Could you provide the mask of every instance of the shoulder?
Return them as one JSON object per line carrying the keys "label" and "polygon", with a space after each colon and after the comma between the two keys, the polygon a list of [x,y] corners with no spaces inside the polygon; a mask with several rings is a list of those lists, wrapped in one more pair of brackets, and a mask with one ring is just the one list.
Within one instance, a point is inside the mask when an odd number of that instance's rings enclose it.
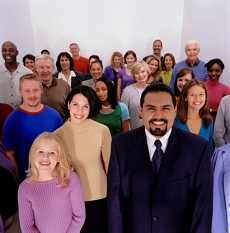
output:
{"label": "shoulder", "polygon": [[118,105],[121,109],[121,111],[128,111],[128,108],[126,104],[122,102],[120,102],[119,100]]}
{"label": "shoulder", "polygon": [[18,193],[21,194],[19,193],[23,194],[21,193],[25,194],[29,192],[27,191],[31,188],[32,184],[29,178],[26,178],[19,186]]}
{"label": "shoulder", "polygon": [[78,59],[82,62],[87,62],[88,64],[89,61],[86,57],[80,56],[80,59]]}
{"label": "shoulder", "polygon": [[93,128],[94,128],[98,131],[104,132],[108,132],[109,131],[108,127],[103,124],[100,123],[95,121],[96,120],[89,119],[89,125]]}
{"label": "shoulder", "polygon": [[187,67],[186,62],[186,60],[183,60],[175,64],[174,69],[177,69]]}
{"label": "shoulder", "polygon": [[130,143],[128,142],[133,141],[135,142],[139,138],[146,137],[145,134],[144,126],[141,126],[141,127],[131,130],[127,132],[121,133],[113,137],[113,144],[117,144],[118,146],[120,145]]}
{"label": "shoulder", "polygon": [[71,171],[70,174],[69,178],[70,184],[71,185],[75,186],[80,184],[80,180],[79,177],[75,172]]}
{"label": "shoulder", "polygon": [[10,122],[15,120],[19,118],[23,115],[23,112],[19,110],[21,109],[18,108],[16,109],[10,113],[6,119],[6,122]]}
{"label": "shoulder", "polygon": [[189,148],[192,148],[196,150],[203,150],[208,144],[208,142],[204,139],[199,136],[192,133],[186,131],[182,129],[176,128],[173,127],[173,131],[171,132],[175,135],[173,135],[173,139],[178,141],[179,142],[184,142],[180,145],[183,146],[188,147],[189,145]]}
{"label": "shoulder", "polygon": [[32,74],[33,72],[29,69],[20,63],[19,64],[17,70],[19,72],[23,75],[26,74]]}
{"label": "shoulder", "polygon": [[53,108],[46,105],[45,104],[43,114],[45,115],[49,115],[49,117],[53,117],[53,119],[61,120],[62,122],[62,119],[58,111],[57,111]]}

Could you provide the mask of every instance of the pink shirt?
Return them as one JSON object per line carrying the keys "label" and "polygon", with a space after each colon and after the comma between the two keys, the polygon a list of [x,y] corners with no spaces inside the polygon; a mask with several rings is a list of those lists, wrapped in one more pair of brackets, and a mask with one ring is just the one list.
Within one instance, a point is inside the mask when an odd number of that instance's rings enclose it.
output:
{"label": "pink shirt", "polygon": [[217,110],[221,99],[223,97],[230,94],[230,87],[227,86],[223,84],[216,80],[210,80],[209,78],[209,80],[205,82],[206,86],[208,90],[208,104],[209,108],[214,109],[212,110]]}
{"label": "pink shirt", "polygon": [[85,209],[80,183],[79,178],[73,173],[71,173],[70,178],[70,184],[66,187],[62,187],[57,184],[57,179],[52,180],[43,182],[30,181],[27,179],[21,183],[18,193],[19,213],[20,224],[22,233],[53,233],[51,232],[60,233],[79,233],[85,219]]}

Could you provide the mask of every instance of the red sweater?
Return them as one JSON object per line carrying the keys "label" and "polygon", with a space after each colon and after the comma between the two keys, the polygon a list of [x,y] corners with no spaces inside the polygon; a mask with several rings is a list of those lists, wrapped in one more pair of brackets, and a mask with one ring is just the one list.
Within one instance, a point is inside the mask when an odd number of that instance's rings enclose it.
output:
{"label": "red sweater", "polygon": [[89,73],[89,60],[87,58],[79,56],[81,57],[78,59],[74,59],[74,68],[76,72],[79,72],[85,75]]}
{"label": "red sweater", "polygon": [[205,83],[208,90],[208,104],[209,108],[214,109],[212,110],[217,110],[221,99],[223,97],[230,94],[230,87],[219,82],[220,81],[214,80],[210,80],[210,79],[205,82]]}

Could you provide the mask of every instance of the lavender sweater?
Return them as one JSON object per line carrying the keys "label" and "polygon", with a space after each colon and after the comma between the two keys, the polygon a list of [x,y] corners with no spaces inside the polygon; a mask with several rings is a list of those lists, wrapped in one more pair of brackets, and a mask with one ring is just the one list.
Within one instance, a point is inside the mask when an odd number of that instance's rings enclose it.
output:
{"label": "lavender sweater", "polygon": [[51,181],[41,182],[30,181],[27,179],[20,185],[18,193],[19,211],[20,224],[22,232],[23,233],[79,233],[85,219],[85,208],[81,189],[80,182],[75,173],[71,173],[70,178],[70,185],[64,188],[57,185],[57,179],[49,180]]}

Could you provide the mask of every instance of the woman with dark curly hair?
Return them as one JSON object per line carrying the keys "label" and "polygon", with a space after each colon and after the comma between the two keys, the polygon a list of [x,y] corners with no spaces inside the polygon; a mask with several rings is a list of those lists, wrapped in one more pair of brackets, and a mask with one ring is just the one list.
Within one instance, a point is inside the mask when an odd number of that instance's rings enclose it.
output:
{"label": "woman with dark curly hair", "polygon": [[83,78],[80,74],[75,71],[74,70],[74,63],[72,58],[68,52],[61,52],[58,56],[57,58],[56,65],[58,73],[56,75],[58,79],[62,79],[68,83],[71,88],[73,88],[79,85],[80,85],[83,80]]}

